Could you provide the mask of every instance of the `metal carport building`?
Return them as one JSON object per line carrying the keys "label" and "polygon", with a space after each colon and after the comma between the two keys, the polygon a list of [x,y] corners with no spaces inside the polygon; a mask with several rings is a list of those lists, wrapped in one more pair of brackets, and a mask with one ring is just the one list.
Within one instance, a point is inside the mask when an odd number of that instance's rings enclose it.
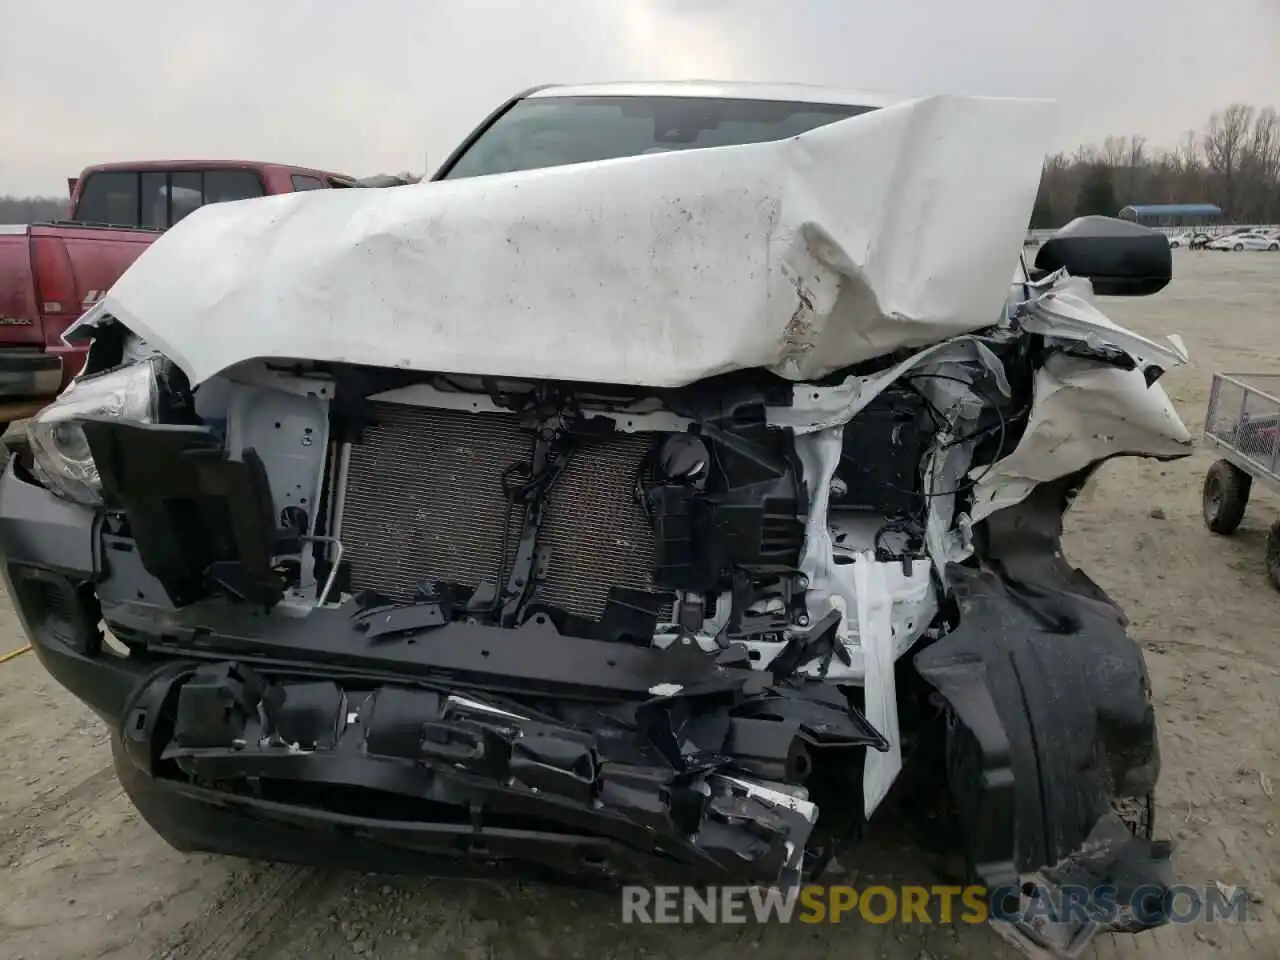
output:
{"label": "metal carport building", "polygon": [[1122,208],[1119,213],[1120,218],[1129,220],[1151,226],[1169,227],[1178,226],[1199,226],[1217,221],[1224,213],[1217,205],[1205,203],[1187,204],[1128,205]]}

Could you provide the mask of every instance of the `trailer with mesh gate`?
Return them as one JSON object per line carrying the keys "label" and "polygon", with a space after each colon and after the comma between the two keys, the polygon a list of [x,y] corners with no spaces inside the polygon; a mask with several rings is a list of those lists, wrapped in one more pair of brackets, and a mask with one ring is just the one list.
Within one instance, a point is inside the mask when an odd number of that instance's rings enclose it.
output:
{"label": "trailer with mesh gate", "polygon": [[[1202,441],[1220,455],[1206,473],[1202,495],[1203,518],[1209,530],[1220,535],[1231,535],[1242,522],[1255,480],[1280,495],[1280,374],[1215,374],[1212,381]],[[1266,540],[1266,569],[1273,586],[1280,590],[1280,520],[1271,524]]]}

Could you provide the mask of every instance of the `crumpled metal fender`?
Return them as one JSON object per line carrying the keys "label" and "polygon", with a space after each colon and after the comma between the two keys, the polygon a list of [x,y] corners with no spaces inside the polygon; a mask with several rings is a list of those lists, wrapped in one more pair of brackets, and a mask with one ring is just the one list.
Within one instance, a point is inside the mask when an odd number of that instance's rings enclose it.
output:
{"label": "crumpled metal fender", "polygon": [[1115,800],[1131,799],[1145,805],[1154,788],[1160,765],[1150,680],[1140,646],[1126,635],[1124,614],[1105,593],[1061,557],[1062,514],[1087,472],[1039,487],[1025,501],[992,516],[980,529],[982,566],[950,565],[947,576],[960,610],[958,629],[915,655],[917,671],[951,704],[956,722],[949,746],[949,781],[965,829],[972,869],[989,888],[1018,884],[1020,875],[1059,863],[1079,850],[1099,821],[1113,812]]}

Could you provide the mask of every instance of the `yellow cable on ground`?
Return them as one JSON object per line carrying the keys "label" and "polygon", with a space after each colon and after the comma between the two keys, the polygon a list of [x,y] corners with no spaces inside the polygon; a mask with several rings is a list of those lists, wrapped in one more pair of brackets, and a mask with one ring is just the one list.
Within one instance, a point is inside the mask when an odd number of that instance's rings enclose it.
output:
{"label": "yellow cable on ground", "polygon": [[0,664],[13,660],[32,649],[29,643],[25,645],[0,656]]}

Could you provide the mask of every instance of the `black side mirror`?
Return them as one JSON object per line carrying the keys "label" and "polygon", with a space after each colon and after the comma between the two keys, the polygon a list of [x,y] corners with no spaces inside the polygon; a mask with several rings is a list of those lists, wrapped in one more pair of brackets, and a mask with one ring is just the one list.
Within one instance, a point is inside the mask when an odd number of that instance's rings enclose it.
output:
{"label": "black side mirror", "polygon": [[1069,222],[1044,243],[1038,251],[1035,261],[1036,271],[1043,275],[1064,267],[1071,276],[1089,278],[1096,294],[1102,296],[1144,296],[1160,292],[1172,279],[1172,254],[1167,238],[1160,232],[1129,221],[1101,216],[1084,216]]}

